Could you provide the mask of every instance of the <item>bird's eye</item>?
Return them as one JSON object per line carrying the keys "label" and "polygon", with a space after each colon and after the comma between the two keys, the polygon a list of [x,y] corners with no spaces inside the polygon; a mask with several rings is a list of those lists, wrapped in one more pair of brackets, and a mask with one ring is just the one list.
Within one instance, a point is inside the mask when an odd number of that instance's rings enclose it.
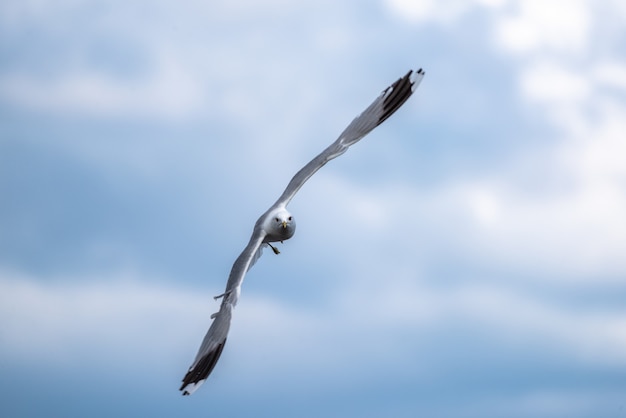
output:
{"label": "bird's eye", "polygon": [[288,219],[290,222],[292,220],[292,216],[289,216]]}
{"label": "bird's eye", "polygon": [[276,222],[280,222],[280,220],[277,216],[275,219]]}

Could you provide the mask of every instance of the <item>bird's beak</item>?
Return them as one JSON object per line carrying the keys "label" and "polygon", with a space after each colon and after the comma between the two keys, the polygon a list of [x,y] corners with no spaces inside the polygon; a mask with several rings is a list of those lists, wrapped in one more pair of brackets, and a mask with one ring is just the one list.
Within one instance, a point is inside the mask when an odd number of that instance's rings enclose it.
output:
{"label": "bird's beak", "polygon": [[287,223],[288,222],[284,221],[282,223],[283,228],[286,229],[287,225]]}

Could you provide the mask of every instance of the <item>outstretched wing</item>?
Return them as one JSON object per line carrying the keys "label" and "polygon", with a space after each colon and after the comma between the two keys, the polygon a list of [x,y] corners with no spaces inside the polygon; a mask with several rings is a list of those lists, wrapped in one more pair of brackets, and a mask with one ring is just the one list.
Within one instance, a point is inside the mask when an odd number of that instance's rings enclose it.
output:
{"label": "outstretched wing", "polygon": [[248,270],[260,256],[265,234],[257,223],[250,241],[246,247],[236,260],[232,267],[224,294],[220,295],[222,302],[219,311],[211,316],[213,321],[202,342],[195,359],[189,370],[183,379],[180,389],[184,395],[191,395],[206,380],[218,361],[224,347],[229,332],[233,308],[237,303],[242,282]]}
{"label": "outstretched wing", "polygon": [[272,207],[286,206],[306,181],[317,171],[329,161],[344,153],[347,148],[358,141],[387,119],[406,102],[426,74],[421,68],[416,71],[411,70],[404,76],[387,88],[359,115],[353,120],[341,134],[338,139],[302,168],[291,180],[283,193]]}

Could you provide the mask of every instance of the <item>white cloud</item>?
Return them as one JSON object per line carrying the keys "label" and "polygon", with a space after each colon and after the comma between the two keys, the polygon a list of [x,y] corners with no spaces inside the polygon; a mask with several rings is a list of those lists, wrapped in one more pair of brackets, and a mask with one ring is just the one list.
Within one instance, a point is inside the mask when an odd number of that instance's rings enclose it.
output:
{"label": "white cloud", "polygon": [[[538,274],[556,281],[621,281],[626,264],[622,255],[626,250],[626,223],[621,215],[626,209],[626,198],[617,184],[579,184],[571,189],[556,189],[542,196],[524,192],[511,178],[487,187],[470,183],[442,192],[450,195],[443,199],[458,207],[452,216],[444,219],[457,227],[448,229],[443,241],[456,248],[455,253],[464,254],[491,266],[506,266],[506,270],[528,274],[530,278]],[[421,216],[426,221],[435,219],[440,211]]]}
{"label": "white cloud", "polygon": [[558,350],[587,362],[603,364],[626,364],[626,356],[621,351],[626,345],[626,312],[610,312],[564,310],[535,300],[529,295],[524,295],[495,287],[464,287],[438,301],[446,304],[448,316],[452,313],[460,318],[469,318],[491,328],[493,333],[502,338],[517,342],[525,341],[525,343],[543,345],[548,349]]}
{"label": "white cloud", "polygon": [[472,7],[471,2],[460,0],[448,0],[444,1],[428,0],[419,1],[405,0],[387,0],[385,3],[391,12],[404,19],[416,23],[428,21],[433,21],[443,23],[448,23],[454,21],[465,13]]}
{"label": "white cloud", "polygon": [[442,1],[430,0],[415,1],[409,0],[386,0],[385,5],[398,17],[413,23],[432,22],[447,24],[452,23],[465,15],[473,9],[481,7],[489,12],[497,11],[506,5],[509,0],[475,0],[471,1],[455,0],[446,0]]}
{"label": "white cloud", "polygon": [[174,119],[185,118],[196,115],[205,103],[203,84],[194,74],[180,65],[177,57],[162,50],[160,58],[155,64],[155,71],[138,80],[128,80],[117,78],[109,74],[78,67],[59,77],[52,79],[23,74],[10,74],[0,77],[0,97],[10,102],[32,109],[55,113],[67,112],[102,117],[162,117]]}
{"label": "white cloud", "polygon": [[504,12],[495,19],[495,33],[494,38],[499,46],[514,53],[524,53],[535,52],[539,50],[577,52],[583,52],[589,43],[591,22],[590,18],[591,14],[588,3],[584,0],[554,0],[550,1],[532,0],[516,0],[510,2],[506,10],[513,10],[513,12]]}
{"label": "white cloud", "polygon": [[[470,257],[477,263],[525,275],[529,281],[538,275],[557,282],[621,281],[626,268],[626,217],[626,198],[622,191],[626,153],[621,153],[621,122],[617,118],[605,133],[596,132],[596,141],[563,142],[556,150],[550,149],[549,158],[537,158],[533,153],[510,163],[510,170],[498,172],[499,179],[481,178],[457,179],[440,185],[436,189],[422,190],[409,184],[385,184],[377,188],[347,181],[330,172],[321,173],[300,198],[293,209],[296,217],[306,216],[310,242],[323,242],[330,253],[344,253],[343,246],[358,254],[382,247],[380,254],[391,252],[406,257],[406,265],[434,257]],[[332,224],[339,223],[343,229],[329,243],[327,235],[332,232],[326,213],[333,213]],[[542,178],[540,190],[529,189],[526,182],[537,174]],[[371,265],[355,254],[352,263]],[[535,152],[545,155],[545,146]],[[307,213],[310,206],[315,208],[314,213]],[[359,275],[368,276],[368,271],[362,271]],[[354,237],[365,238],[354,243]]]}
{"label": "white cloud", "polygon": [[[132,276],[122,275],[111,280],[92,278],[87,282],[80,282],[71,284],[60,282],[44,284],[29,277],[5,272],[0,275],[0,287],[1,335],[4,355],[26,363],[39,363],[49,365],[70,363],[78,367],[83,363],[92,363],[94,355],[103,358],[116,358],[119,369],[140,359],[150,362],[166,353],[183,347],[185,340],[196,341],[195,336],[190,335],[195,325],[201,329],[204,316],[209,314],[208,295],[197,295],[177,289],[143,284],[132,280]],[[107,362],[102,368],[113,367]],[[188,352],[190,358],[193,349]]]}
{"label": "white cloud", "polygon": [[[349,370],[357,377],[362,363],[361,358],[371,358],[385,352],[391,363],[398,362],[398,368],[403,360],[397,356],[421,350],[421,340],[440,337],[432,334],[435,330],[442,330],[461,325],[485,331],[495,341],[514,345],[523,340],[525,346],[560,352],[564,357],[595,365],[626,365],[626,312],[613,310],[578,310],[550,304],[518,291],[507,290],[506,285],[485,287],[471,284],[458,287],[433,288],[395,269],[384,282],[378,281],[347,280],[333,289],[322,309],[308,310],[289,307],[276,298],[263,300],[248,294],[237,312],[237,337],[246,342],[235,348],[250,367],[260,369],[260,374],[277,368],[305,370],[313,375],[324,374],[324,368]],[[302,364],[301,353],[308,353],[316,350],[316,359],[307,358],[307,364]],[[280,361],[271,359],[269,353],[278,354]],[[432,358],[433,362],[446,361],[442,358]]]}
{"label": "white cloud", "polygon": [[[294,5],[283,0],[198,2],[192,1],[158,5],[148,2],[109,2],[101,7],[92,2],[61,1],[53,5],[49,2],[32,0],[25,2],[11,2],[1,4],[6,8],[9,35],[20,40],[24,26],[34,26],[39,37],[50,39],[55,55],[49,57],[38,49],[47,47],[40,42],[29,43],[23,55],[33,57],[34,65],[0,70],[0,99],[19,107],[72,116],[85,115],[106,118],[161,118],[186,121],[191,118],[213,116],[220,112],[237,114],[235,119],[254,117],[256,122],[267,115],[261,111],[271,108],[271,100],[285,102],[277,93],[281,87],[288,91],[290,85],[301,84],[297,69],[307,65],[294,51],[304,50],[303,43],[313,42],[310,37],[299,42],[283,37],[274,30],[271,19],[293,19],[309,7],[305,4]],[[124,62],[127,57],[140,56],[134,74],[124,74],[124,70],[133,65]],[[329,40],[321,36],[319,44],[330,47]],[[344,47],[351,37],[346,29]],[[146,7],[150,9],[150,17],[145,16]],[[110,67],[124,69],[115,72]],[[294,32],[294,38],[303,35]],[[338,48],[336,41],[331,47]]]}
{"label": "white cloud", "polygon": [[599,186],[614,187],[617,194],[621,195],[620,190],[626,180],[626,142],[623,135],[626,130],[626,120],[624,116],[626,109],[626,103],[610,100],[604,100],[599,105],[597,122],[591,125],[590,129],[581,132],[576,142],[577,146],[561,150],[570,169],[574,170],[578,169],[580,179],[586,186],[593,187]]}
{"label": "white cloud", "polygon": [[501,211],[502,210],[498,195],[495,193],[493,188],[488,186],[485,187],[476,185],[476,188],[468,187],[467,190],[467,201],[476,220],[481,224],[485,226],[493,225],[499,223]]}
{"label": "white cloud", "polygon": [[521,93],[528,100],[550,105],[555,104],[579,104],[589,98],[592,92],[592,88],[589,80],[580,73],[567,68],[560,63],[548,61],[535,61],[526,68],[520,75]]}
{"label": "white cloud", "polygon": [[597,64],[593,69],[594,78],[599,85],[615,88],[622,90],[626,90],[626,63],[613,61],[607,61]]}
{"label": "white cloud", "polygon": [[[622,366],[626,363],[626,312],[611,310],[578,310],[555,306],[533,299],[532,295],[509,291],[501,287],[466,286],[441,289],[430,288],[410,277],[395,273],[392,280],[356,284],[348,280],[332,288],[327,303],[315,309],[299,308],[274,298],[268,299],[246,292],[237,309],[229,348],[237,358],[233,365],[255,371],[259,378],[279,369],[288,374],[294,365],[315,379],[333,369],[333,374],[346,375],[338,369],[350,370],[351,379],[368,372],[361,369],[362,359],[386,353],[385,357],[400,368],[404,357],[428,338],[443,338],[435,332],[461,324],[483,330],[496,341],[515,344],[522,340],[526,346],[554,350],[569,358],[589,364]],[[194,289],[187,290],[125,279],[96,280],[90,283],[65,283],[43,284],[30,278],[3,273],[0,283],[0,333],[3,343],[3,356],[17,363],[70,364],[79,369],[86,363],[92,364],[94,356],[116,360],[102,363],[101,368],[126,370],[130,362],[135,370],[149,370],[155,362],[185,369],[209,323],[208,317],[218,305],[209,296]],[[446,361],[445,358],[432,358],[429,362]]]}

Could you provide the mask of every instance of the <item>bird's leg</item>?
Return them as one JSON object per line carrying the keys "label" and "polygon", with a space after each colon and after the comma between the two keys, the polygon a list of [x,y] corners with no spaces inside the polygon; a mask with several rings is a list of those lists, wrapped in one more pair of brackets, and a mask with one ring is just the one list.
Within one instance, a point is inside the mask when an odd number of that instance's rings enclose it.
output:
{"label": "bird's leg", "polygon": [[269,243],[267,243],[276,255],[280,254],[280,251],[278,249],[268,242]]}

